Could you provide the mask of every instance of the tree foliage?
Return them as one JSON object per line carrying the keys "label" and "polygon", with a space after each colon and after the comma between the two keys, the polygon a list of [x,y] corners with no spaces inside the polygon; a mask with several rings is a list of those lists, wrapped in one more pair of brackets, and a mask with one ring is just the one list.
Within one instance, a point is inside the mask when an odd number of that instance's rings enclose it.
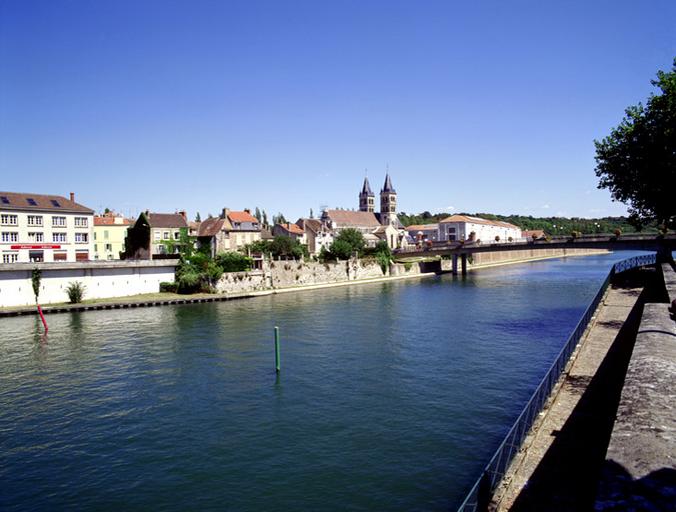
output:
{"label": "tree foliage", "polygon": [[658,71],[656,80],[650,82],[662,92],[649,97],[645,106],[640,104],[626,108],[624,120],[601,141],[595,141],[596,151],[596,174],[600,179],[598,187],[609,189],[613,199],[628,204],[631,222],[638,227],[653,220],[673,229],[676,219],[676,201],[674,197],[674,184],[676,180],[676,58],[670,72]]}
{"label": "tree foliage", "polygon": [[261,240],[255,241],[247,245],[242,249],[244,253],[261,254],[271,257],[278,258],[287,258],[300,259],[305,257],[309,257],[307,246],[302,244],[297,240],[287,236],[280,235],[271,240]]}
{"label": "tree foliage", "polygon": [[349,248],[350,254],[349,252],[348,259],[352,254],[357,253],[358,255],[362,254],[366,244],[362,233],[356,229],[350,228],[342,230],[335,238],[333,243],[330,248],[330,251],[335,254],[334,246],[338,241],[340,250],[344,252],[345,248]]}
{"label": "tree foliage", "polygon": [[41,277],[42,275],[41,270],[36,267],[32,271],[31,276],[32,288],[34,293],[36,304],[38,303],[41,281]]}

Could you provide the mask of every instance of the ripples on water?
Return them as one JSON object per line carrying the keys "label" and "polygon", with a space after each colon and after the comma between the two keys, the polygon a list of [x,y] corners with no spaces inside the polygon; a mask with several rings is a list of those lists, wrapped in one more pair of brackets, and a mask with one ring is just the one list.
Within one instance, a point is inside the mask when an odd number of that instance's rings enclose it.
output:
{"label": "ripples on water", "polygon": [[[49,315],[49,338],[42,341],[37,317],[0,319],[0,509],[5,510],[148,510],[220,509],[243,511],[278,510],[446,510],[458,504],[539,382],[605,277],[612,261],[626,257],[621,254],[547,261],[482,270],[463,278],[449,276],[413,281],[354,286],[224,303]],[[275,377],[272,326],[280,325],[282,340],[282,374]]]}

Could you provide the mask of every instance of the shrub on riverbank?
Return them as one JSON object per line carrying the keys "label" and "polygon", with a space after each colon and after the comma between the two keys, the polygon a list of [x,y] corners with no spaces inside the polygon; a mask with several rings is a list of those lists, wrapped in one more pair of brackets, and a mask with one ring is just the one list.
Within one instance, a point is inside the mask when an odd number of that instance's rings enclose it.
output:
{"label": "shrub on riverbank", "polygon": [[69,303],[74,304],[82,302],[86,288],[84,284],[78,281],[70,282],[66,288],[66,292],[69,298]]}

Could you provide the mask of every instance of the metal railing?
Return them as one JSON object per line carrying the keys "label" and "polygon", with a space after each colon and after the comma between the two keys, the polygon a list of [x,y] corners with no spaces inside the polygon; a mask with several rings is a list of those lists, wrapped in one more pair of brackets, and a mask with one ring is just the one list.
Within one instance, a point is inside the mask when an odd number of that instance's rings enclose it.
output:
{"label": "metal railing", "polygon": [[645,255],[641,255],[626,259],[616,263],[613,268],[615,273],[620,273],[633,268],[646,265],[651,265],[656,263],[656,254],[649,254]]}
{"label": "metal railing", "polygon": [[609,272],[603,283],[552,365],[547,372],[523,410],[513,425],[465,499],[459,507],[458,512],[484,512],[487,508],[493,493],[502,480],[515,456],[519,451],[523,442],[551,394],[552,391],[584,333],[605,293],[613,275],[633,268],[656,263],[656,254],[650,254],[629,258],[616,263]]}

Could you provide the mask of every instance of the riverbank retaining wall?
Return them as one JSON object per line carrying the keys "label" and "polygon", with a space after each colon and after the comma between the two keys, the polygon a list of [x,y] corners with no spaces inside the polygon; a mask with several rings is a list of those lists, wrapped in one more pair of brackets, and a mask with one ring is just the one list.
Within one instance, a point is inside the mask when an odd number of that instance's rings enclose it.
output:
{"label": "riverbank retaining wall", "polygon": [[175,263],[164,261],[116,261],[109,262],[8,264],[0,266],[0,307],[19,306],[28,306],[36,304],[32,284],[32,269],[37,268],[42,271],[39,299],[40,304],[48,304],[68,302],[66,290],[70,283],[79,282],[85,286],[84,299],[107,298],[158,292],[160,282],[173,281],[175,273]]}
{"label": "riverbank retaining wall", "polygon": [[[347,261],[321,263],[317,262],[305,262],[301,260],[287,260],[266,262],[263,271],[239,272],[224,274],[216,285],[217,293],[230,293],[247,292],[337,283],[385,277],[391,274],[388,268],[384,274],[378,262],[373,261],[352,259]],[[419,265],[415,264],[416,270]]]}

